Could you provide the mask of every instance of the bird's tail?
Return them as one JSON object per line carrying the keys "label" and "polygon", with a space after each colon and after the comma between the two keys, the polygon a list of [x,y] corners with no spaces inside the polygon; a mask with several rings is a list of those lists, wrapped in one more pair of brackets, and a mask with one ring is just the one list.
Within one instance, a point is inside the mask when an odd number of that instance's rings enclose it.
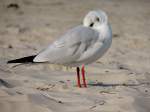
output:
{"label": "bird's tail", "polygon": [[26,63],[24,64],[30,63],[34,63],[33,60],[36,56],[37,55],[33,55],[31,56],[25,57],[13,60],[11,60],[7,62],[8,64],[13,63]]}

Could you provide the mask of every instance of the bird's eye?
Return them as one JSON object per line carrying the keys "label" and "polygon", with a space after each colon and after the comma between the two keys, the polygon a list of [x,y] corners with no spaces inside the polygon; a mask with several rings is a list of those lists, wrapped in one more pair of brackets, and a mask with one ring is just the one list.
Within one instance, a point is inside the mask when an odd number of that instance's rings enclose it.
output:
{"label": "bird's eye", "polygon": [[92,23],[88,26],[93,27],[94,23]]}
{"label": "bird's eye", "polygon": [[101,20],[99,18],[95,18],[97,19],[95,20],[99,22]]}

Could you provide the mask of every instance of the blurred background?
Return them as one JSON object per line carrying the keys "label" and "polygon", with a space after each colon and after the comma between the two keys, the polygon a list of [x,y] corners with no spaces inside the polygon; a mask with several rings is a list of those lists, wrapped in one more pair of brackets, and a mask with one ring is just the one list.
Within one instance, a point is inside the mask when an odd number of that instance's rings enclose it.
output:
{"label": "blurred background", "polygon": [[[75,80],[75,70],[65,70],[61,67],[52,67],[49,65],[45,65],[29,66],[29,65],[12,68],[6,64],[6,61],[11,59],[18,58],[35,54],[39,52],[64,33],[69,29],[81,24],[84,17],[89,11],[100,9],[104,11],[108,14],[109,22],[111,24],[113,33],[113,40],[112,45],[108,52],[100,59],[96,63],[92,64],[87,67],[88,75],[87,74],[88,79],[87,80],[95,83],[95,81],[102,82],[109,84],[114,84],[121,85],[125,83],[130,84],[139,84],[139,86],[127,87],[123,87],[121,86],[113,88],[111,87],[105,88],[107,92],[111,91],[115,91],[116,95],[105,95],[109,98],[111,98],[113,103],[107,103],[103,107],[99,107],[96,112],[102,111],[111,112],[149,112],[150,110],[149,104],[150,104],[149,90],[150,72],[150,0],[0,0],[0,96],[7,96],[7,98],[4,97],[0,102],[0,110],[6,111],[10,112],[14,105],[21,105],[19,110],[15,108],[18,111],[24,112],[20,109],[24,105],[31,111],[31,102],[39,106],[38,101],[35,101],[35,97],[30,97],[29,93],[34,96],[36,94],[35,90],[40,87],[43,88],[43,86],[59,93],[68,91],[75,91],[81,95],[91,91],[99,91],[105,87],[98,86],[91,88],[88,90],[80,91],[68,86],[66,80],[69,80],[72,85],[75,85],[74,78]],[[33,108],[36,112],[41,111],[50,111],[58,112],[65,107],[55,104],[54,108],[53,108],[46,103],[43,105],[48,105],[48,110],[44,110],[44,107]],[[87,111],[91,112],[94,110],[86,110],[86,108],[79,108],[74,105],[75,101],[73,99],[72,106],[64,108],[70,108],[74,107],[79,109],[74,111]],[[23,98],[25,103],[16,103],[18,98]],[[116,99],[116,97],[122,97],[122,103],[118,103],[121,101]],[[51,89],[48,87],[49,83],[55,87]],[[107,102],[111,101],[101,96],[102,99]],[[65,93],[70,95],[69,98],[75,93]],[[118,105],[113,109],[115,102]],[[23,97],[19,94],[25,94]],[[7,110],[6,105],[10,108]],[[15,102],[15,104],[10,102],[10,101]],[[86,104],[83,106],[87,107],[87,105]],[[15,92],[19,90],[19,93]],[[64,112],[68,111],[64,109]],[[93,97],[98,97],[93,95]],[[78,101],[82,104],[82,102]]]}

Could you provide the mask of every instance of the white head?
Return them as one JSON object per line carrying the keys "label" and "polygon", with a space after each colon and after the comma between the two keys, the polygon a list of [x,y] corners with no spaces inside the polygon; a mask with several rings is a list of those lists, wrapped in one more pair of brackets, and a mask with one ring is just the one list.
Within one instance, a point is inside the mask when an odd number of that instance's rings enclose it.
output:
{"label": "white head", "polygon": [[89,27],[97,29],[99,27],[108,23],[108,19],[107,15],[104,11],[98,10],[96,11],[90,11],[85,17],[83,21],[83,25],[87,27]]}

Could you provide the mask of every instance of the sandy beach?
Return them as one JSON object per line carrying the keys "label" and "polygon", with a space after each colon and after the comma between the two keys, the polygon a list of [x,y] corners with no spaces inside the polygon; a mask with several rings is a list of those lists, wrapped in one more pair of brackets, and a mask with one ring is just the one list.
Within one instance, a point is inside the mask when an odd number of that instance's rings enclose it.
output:
{"label": "sandy beach", "polygon": [[[0,112],[150,112],[150,30],[150,0],[40,0],[42,1],[34,0],[1,0],[0,7]],[[80,88],[76,87],[76,75],[75,68],[68,68],[60,66],[47,64],[27,65],[21,65],[16,67],[6,64],[7,61],[13,59],[36,54],[46,47],[69,29],[81,24],[84,17],[90,10],[94,10],[96,9],[100,9],[105,11],[108,15],[110,24],[112,25],[113,35],[113,40],[112,45],[108,52],[100,59],[96,62],[87,66],[86,67],[86,75],[88,84],[88,88]]]}

